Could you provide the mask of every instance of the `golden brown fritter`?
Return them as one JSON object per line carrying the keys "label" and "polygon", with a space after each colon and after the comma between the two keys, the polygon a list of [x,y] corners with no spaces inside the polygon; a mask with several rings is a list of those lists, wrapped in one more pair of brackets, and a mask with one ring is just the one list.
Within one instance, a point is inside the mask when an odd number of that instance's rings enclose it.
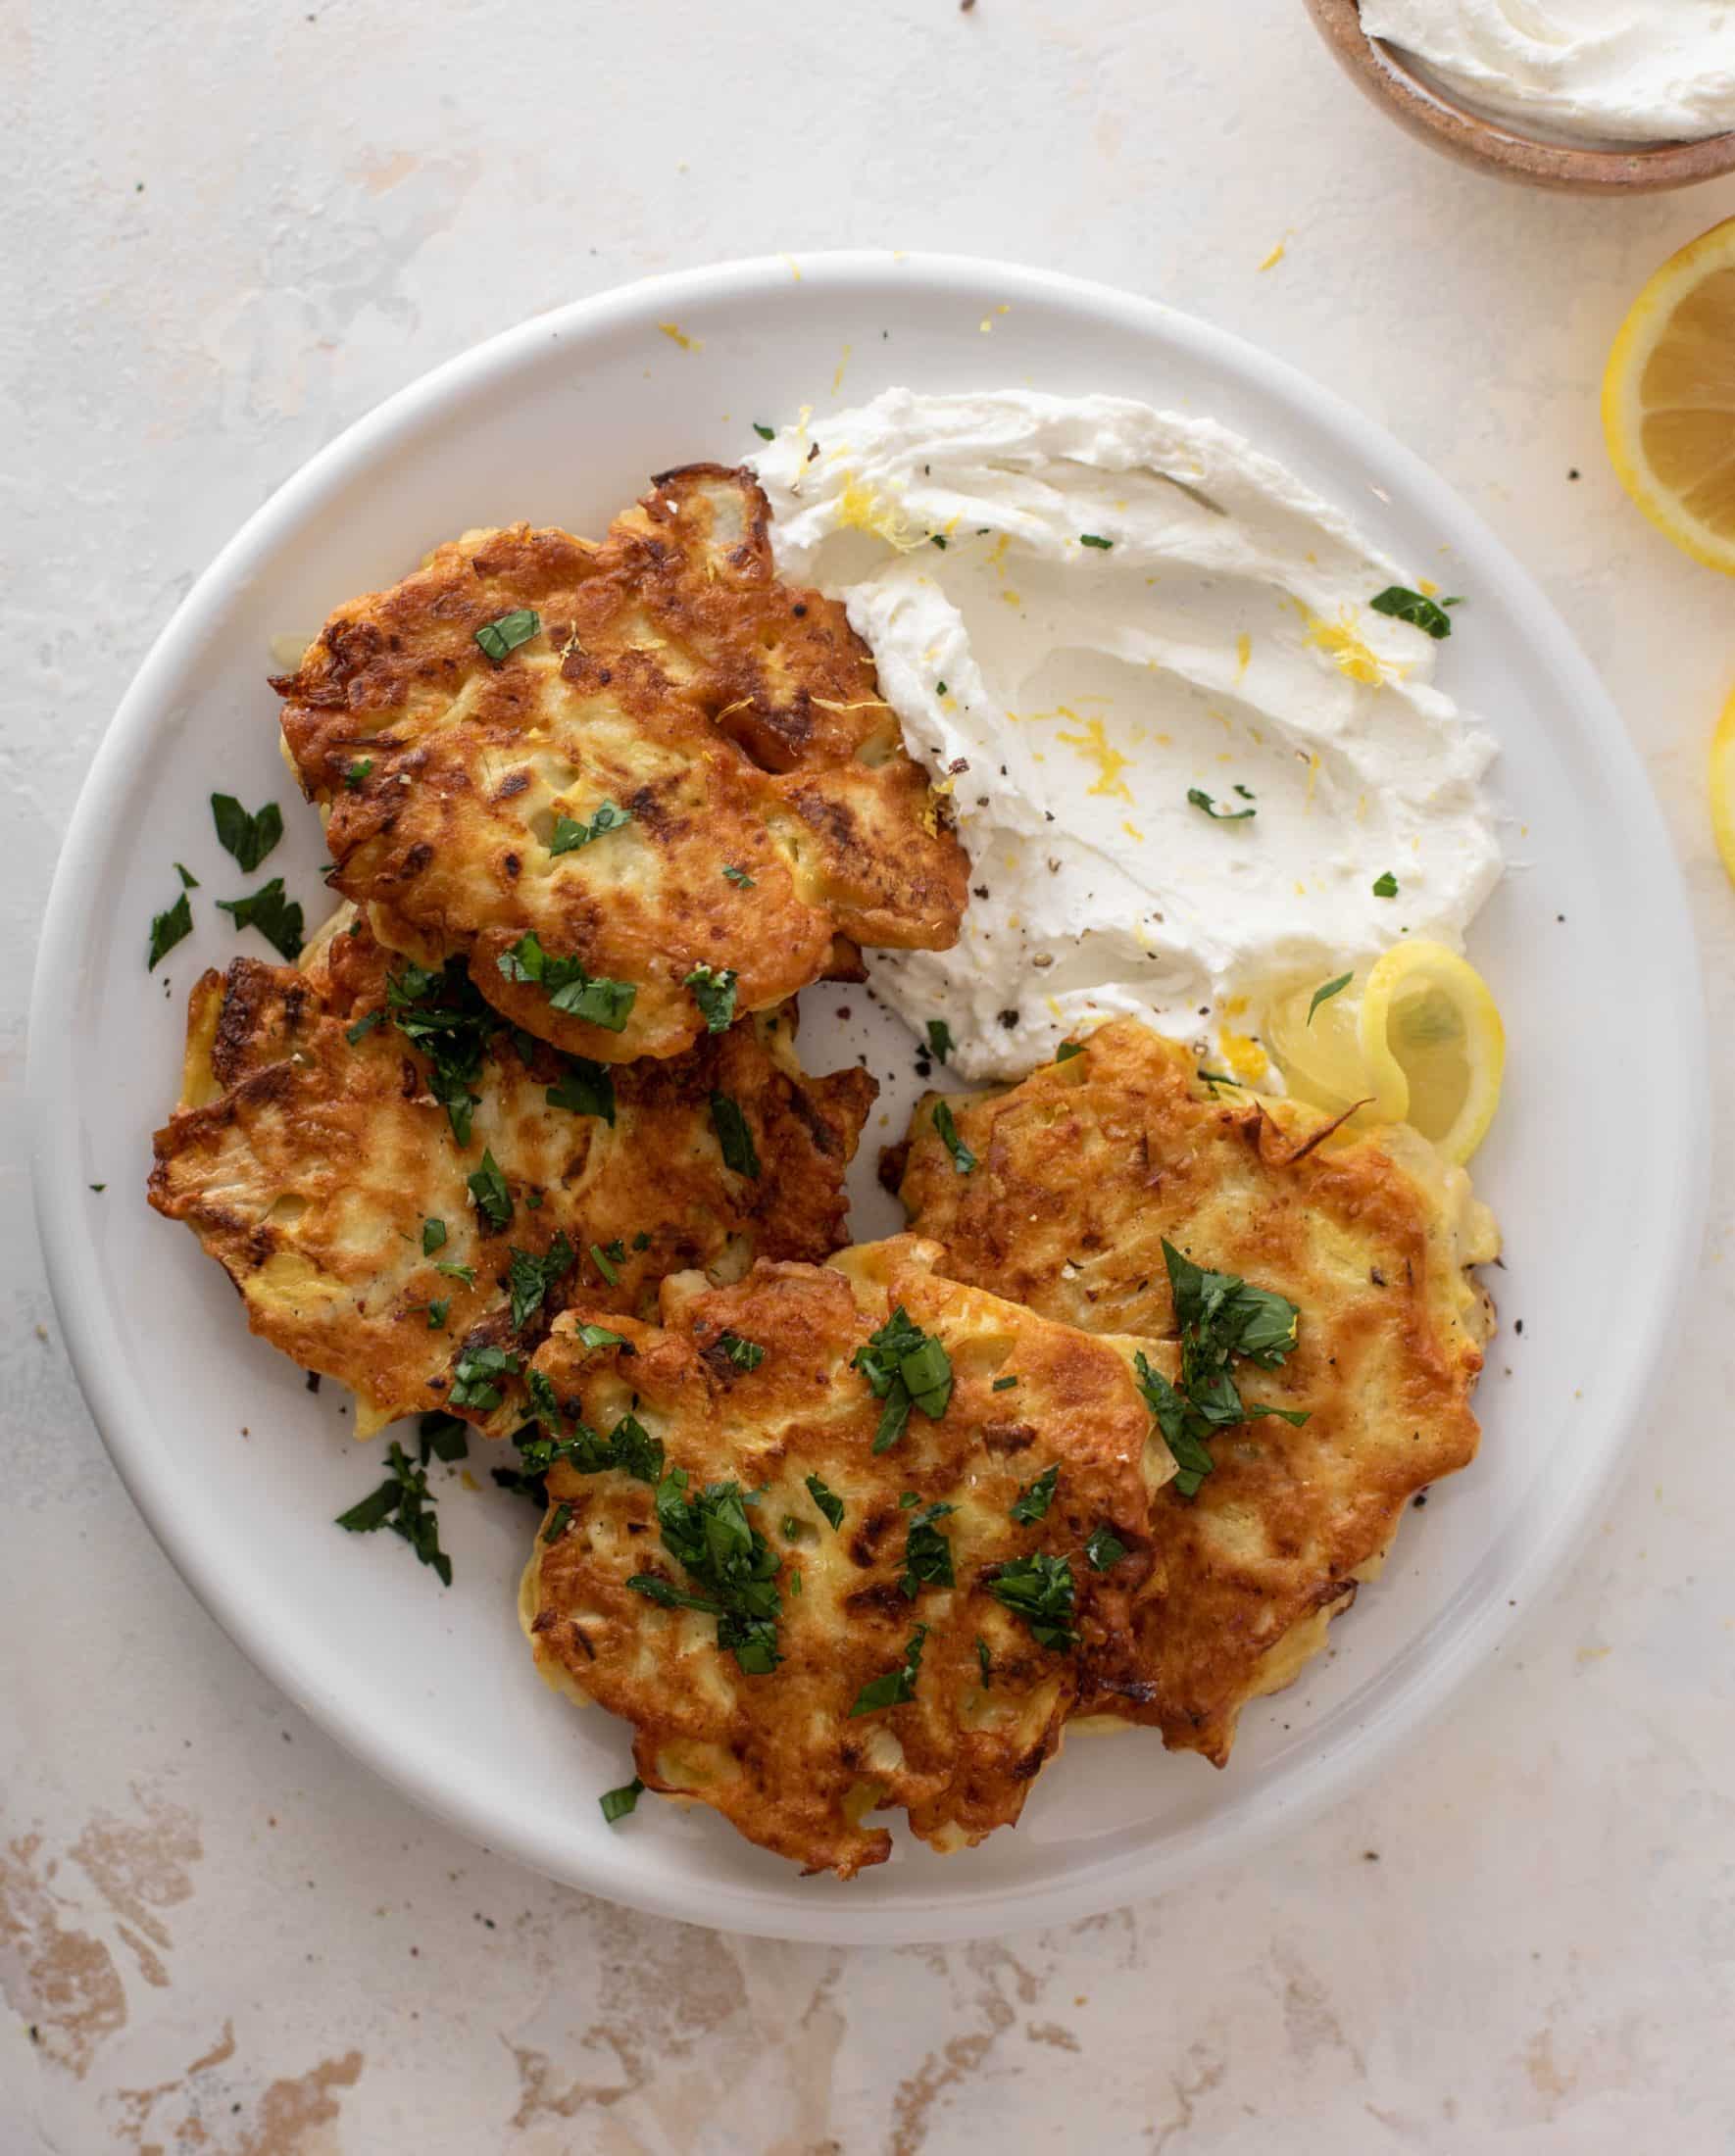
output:
{"label": "golden brown fritter", "polygon": [[[822,975],[836,937],[870,945],[944,949],[957,938],[968,863],[878,690],[871,660],[838,604],[776,578],[765,498],[750,472],[697,465],[668,474],[595,545],[556,529],[476,531],[439,548],[405,582],[340,608],[280,691],[284,746],[306,793],[326,808],[336,889],[369,906],[380,939],[429,964],[463,954],[480,990],[514,1021],[564,1049],[608,1062],[682,1052],[706,1024],[688,977],[699,967],[731,974],[739,1011],[768,1008]],[[524,639],[488,657],[476,632],[515,616]]]}
{"label": "golden brown fritter", "polygon": [[[550,1384],[569,1456],[549,1472],[550,1510],[524,1580],[523,1616],[543,1675],[633,1723],[636,1771],[651,1788],[713,1805],[752,1841],[844,1878],[889,1854],[889,1831],[863,1823],[869,1810],[903,1806],[917,1835],[944,1850],[1016,1820],[1080,1691],[1123,1681],[1128,1618],[1150,1574],[1150,1497],[1173,1467],[1130,1372],[1137,1342],[1094,1339],[933,1273],[934,1248],[906,1236],[843,1252],[826,1267],[761,1263],[740,1284],[712,1291],[687,1278],[663,1283],[663,1330],[621,1321],[624,1346],[584,1346],[585,1309],[563,1315],[532,1366]],[[888,1449],[872,1450],[884,1406],[853,1359],[898,1309],[949,1356],[952,1391],[936,1421],[917,1406]],[[717,1600],[717,1583],[683,1559],[680,1538],[719,1509],[739,1544],[757,1534],[759,1622],[660,1603],[629,1583]],[[989,1588],[997,1578],[1005,1593],[1049,1592],[1047,1642]],[[852,1715],[868,1686],[889,1691],[912,1654],[917,1662],[905,1697]],[[719,1496],[718,1484],[753,1496],[743,1509]],[[599,1438],[629,1462],[599,1462]]]}
{"label": "golden brown fritter", "polygon": [[1162,1727],[1166,1744],[1226,1760],[1241,1704],[1290,1679],[1383,1553],[1413,1494],[1472,1459],[1479,1432],[1468,1405],[1492,1313],[1464,1268],[1498,1253],[1493,1222],[1462,1175],[1407,1128],[1348,1139],[1304,1104],[1214,1090],[1199,1079],[1189,1054],[1131,1019],[1093,1033],[1078,1055],[1041,1069],[1016,1088],[950,1102],[958,1134],[978,1163],[963,1175],[933,1128],[933,1095],[917,1107],[910,1144],[887,1158],[916,1230],[945,1246],[944,1269],[1089,1331],[1176,1335],[1162,1243],[1165,1238],[1197,1264],[1279,1293],[1300,1308],[1299,1344],[1279,1370],[1244,1370],[1243,1396],[1310,1414],[1302,1428],[1265,1418],[1223,1431],[1213,1446],[1215,1465],[1191,1502],[1168,1489],[1154,1506],[1158,1579],[1140,1613],[1140,1684],[1124,1697],[1106,1687],[1091,1706]]}
{"label": "golden brown fritter", "polygon": [[[252,1328],[303,1364],[356,1391],[358,1438],[406,1413],[447,1408],[498,1432],[522,1394],[510,1380],[556,1311],[575,1295],[610,1311],[651,1308],[663,1274],[697,1266],[733,1279],[759,1254],[819,1259],[843,1239],[845,1173],[876,1088],[864,1071],[806,1078],[793,1052],[793,1006],[744,1019],[679,1057],[608,1072],[513,1036],[453,968],[415,1003],[393,1008],[385,956],[352,914],[352,926],[315,942],[305,971],[237,958],[224,974],[207,972],[192,989],[181,1103],[157,1138],[150,1202],[188,1224],[240,1289]],[[428,1042],[471,1044],[474,1068],[444,1107]],[[725,1164],[716,1102],[736,1104],[758,1173]],[[416,973],[398,961],[397,994]]]}

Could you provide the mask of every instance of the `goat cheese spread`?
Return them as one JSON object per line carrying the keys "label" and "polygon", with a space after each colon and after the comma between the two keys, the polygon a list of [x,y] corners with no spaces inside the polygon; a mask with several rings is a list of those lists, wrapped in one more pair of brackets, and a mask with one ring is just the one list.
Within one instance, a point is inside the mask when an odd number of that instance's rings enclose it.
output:
{"label": "goat cheese spread", "polygon": [[1696,139],[1735,127],[1735,5],[1728,0],[1361,0],[1362,26],[1421,62],[1442,87],[1523,131],[1623,143]]}
{"label": "goat cheese spread", "polygon": [[1016,1077],[1108,1016],[1132,1013],[1222,1056],[1246,1083],[1265,1078],[1265,1054],[1251,1037],[1262,998],[1310,974],[1319,979],[1409,935],[1462,947],[1462,933],[1502,872],[1493,812],[1481,785],[1494,743],[1430,682],[1438,646],[1422,628],[1369,608],[1375,594],[1415,580],[1372,551],[1342,514],[1224,426],[1105,395],[1064,399],[1018,391],[931,397],[893,389],[861,408],[783,429],[754,461],[773,509],[772,541],[780,571],[842,597],[912,749],[950,798],[972,863],[972,899],[952,951],[868,953],[873,987],[917,1031],[942,1018],[953,1036],[952,1065],[967,1079]]}

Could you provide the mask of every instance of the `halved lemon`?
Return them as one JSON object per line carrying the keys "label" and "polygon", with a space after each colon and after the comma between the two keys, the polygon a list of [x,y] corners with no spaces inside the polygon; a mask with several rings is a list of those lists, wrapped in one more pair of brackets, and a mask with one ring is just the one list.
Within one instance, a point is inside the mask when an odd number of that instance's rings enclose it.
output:
{"label": "halved lemon", "polygon": [[1726,871],[1735,881],[1735,695],[1731,695],[1724,708],[1712,738],[1710,766],[1710,789],[1713,835]]}
{"label": "halved lemon", "polygon": [[1407,1121],[1455,1163],[1466,1162],[1484,1138],[1499,1102],[1504,1069],[1504,1028],[1494,998],[1473,966],[1441,944],[1417,942],[1397,945],[1323,1002],[1314,1003],[1321,983],[1295,987],[1277,999],[1266,1020],[1266,1039],[1292,1094],[1336,1114],[1360,1102],[1351,1120],[1355,1126]]}
{"label": "halved lemon", "polygon": [[1735,218],[1714,226],[1664,263],[1640,292],[1617,334],[1605,373],[1602,404],[1607,443],[1617,477],[1645,514],[1685,552],[1710,566],[1735,575]]}

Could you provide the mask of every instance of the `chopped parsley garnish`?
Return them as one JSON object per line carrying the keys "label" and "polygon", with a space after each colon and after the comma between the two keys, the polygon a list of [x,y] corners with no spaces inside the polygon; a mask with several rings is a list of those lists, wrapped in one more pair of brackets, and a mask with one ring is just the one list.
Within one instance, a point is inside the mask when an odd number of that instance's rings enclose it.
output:
{"label": "chopped parsley garnish", "polygon": [[526,1380],[531,1399],[542,1424],[553,1429],[555,1436],[539,1435],[535,1424],[527,1424],[513,1437],[525,1469],[539,1480],[559,1461],[585,1475],[618,1469],[655,1488],[664,1475],[664,1449],[631,1412],[622,1416],[605,1440],[587,1424],[576,1421],[570,1435],[562,1432],[552,1386],[544,1373],[531,1369]]}
{"label": "chopped parsley garnish", "polygon": [[1111,539],[1093,534],[1079,534],[1079,543],[1083,546],[1106,551],[1112,548],[1114,543]]}
{"label": "chopped parsley garnish", "polygon": [[603,1247],[593,1244],[589,1248],[589,1254],[600,1275],[611,1287],[618,1286],[620,1277],[615,1263]]}
{"label": "chopped parsley garnish", "polygon": [[1072,1059],[1084,1053],[1084,1045],[1078,1041],[1066,1040],[1060,1045],[1053,1059],[1057,1064]]}
{"label": "chopped parsley garnish", "polygon": [[1452,621],[1445,610],[1462,602],[1457,598],[1448,598],[1439,602],[1405,587],[1393,585],[1380,592],[1369,603],[1374,612],[1412,623],[1436,640],[1443,640],[1452,634]]}
{"label": "chopped parsley garnish", "polygon": [[1243,820],[1255,816],[1258,810],[1252,806],[1237,809],[1219,809],[1215,807],[1213,796],[1200,788],[1189,788],[1186,798],[1189,804],[1214,820],[1225,821]]}
{"label": "chopped parsley garnish", "polygon": [[425,1305],[427,1316],[427,1328],[431,1330],[442,1330],[446,1328],[450,1307],[450,1298],[432,1300]]}
{"label": "chopped parsley garnish", "polygon": [[570,1055],[565,1057],[566,1073],[559,1082],[545,1090],[545,1103],[578,1113],[598,1116],[612,1126],[616,1119],[616,1096],[612,1075],[608,1066],[582,1057]]}
{"label": "chopped parsley garnish", "polygon": [[396,1027],[431,1063],[427,1090],[446,1110],[456,1142],[462,1147],[470,1144],[472,1110],[479,1097],[470,1090],[478,1077],[489,1040],[500,1021],[473,986],[462,959],[453,959],[437,970],[408,962],[401,973],[387,974],[386,1000]]}
{"label": "chopped parsley garnish", "polygon": [[384,1011],[376,1009],[369,1012],[345,1030],[345,1040],[351,1047],[359,1046],[362,1040],[383,1023]]}
{"label": "chopped parsley garnish", "polygon": [[934,545],[942,551],[946,551],[948,544],[947,538],[940,534],[929,534],[929,542]]}
{"label": "chopped parsley garnish", "polygon": [[511,1223],[514,1207],[510,1189],[489,1149],[485,1148],[480,1167],[466,1180],[477,1211],[495,1232],[503,1232]]}
{"label": "chopped parsley garnish", "polygon": [[485,1413],[501,1406],[504,1396],[496,1381],[500,1377],[518,1374],[523,1366],[520,1358],[499,1348],[485,1346],[465,1350],[454,1365],[453,1383],[449,1397],[453,1406],[471,1407]]}
{"label": "chopped parsley garnish", "polygon": [[572,1508],[570,1503],[562,1502],[554,1510],[541,1536],[542,1543],[546,1545],[552,1544],[564,1535],[572,1518]]}
{"label": "chopped parsley garnish", "polygon": [[753,431],[761,438],[768,441],[774,439],[775,429],[760,422],[753,422]]}
{"label": "chopped parsley garnish", "polygon": [[1128,1552],[1127,1547],[1106,1523],[1099,1523],[1087,1539],[1085,1545],[1085,1556],[1094,1571],[1106,1572],[1124,1559]]}
{"label": "chopped parsley garnish", "polygon": [[845,1510],[844,1502],[816,1472],[806,1477],[806,1487],[815,1504],[835,1531],[840,1530]]}
{"label": "chopped parsley garnish", "polygon": [[985,1640],[977,1636],[975,1642],[975,1649],[981,1676],[982,1690],[991,1690],[993,1665],[991,1652]]}
{"label": "chopped parsley garnish", "polygon": [[1257,799],[1252,790],[1237,781],[1232,790],[1245,800],[1252,801]]}
{"label": "chopped parsley garnish", "polygon": [[1201,1067],[1196,1074],[1200,1080],[1212,1088],[1214,1096],[1215,1090],[1222,1085],[1240,1089],[1241,1082],[1231,1075],[1208,1070]]}
{"label": "chopped parsley garnish", "polygon": [[1025,1622],[1039,1645],[1063,1652],[1077,1644],[1077,1636],[1071,1627],[1075,1589],[1068,1559],[1039,1552],[1008,1562],[983,1583],[987,1592]]}
{"label": "chopped parsley garnish", "polygon": [[153,916],[151,923],[147,971],[152,970],[171,950],[192,933],[193,925],[188,898],[184,889],[178,895],[171,907]]}
{"label": "chopped parsley garnish", "polygon": [[956,1585],[950,1539],[932,1524],[958,1509],[950,1503],[938,1502],[912,1513],[907,1533],[904,1571],[899,1584],[904,1595],[913,1600],[922,1585],[950,1588]]}
{"label": "chopped parsley garnish", "polygon": [[1324,984],[1315,991],[1310,1003],[1307,1018],[1307,1022],[1310,1026],[1315,1013],[1321,1004],[1344,991],[1352,982],[1354,975],[1352,971],[1343,974]]}
{"label": "chopped parsley garnish", "polygon": [[1395,898],[1399,893],[1399,884],[1394,874],[1388,870],[1375,879],[1371,887],[1372,895],[1386,899]]}
{"label": "chopped parsley garnish", "polygon": [[951,1156],[955,1170],[958,1174],[967,1174],[977,1165],[977,1157],[959,1135],[950,1105],[943,1100],[936,1102],[932,1112],[932,1119],[935,1130]]}
{"label": "chopped parsley garnish", "polygon": [[645,1784],[636,1775],[630,1783],[604,1792],[598,1800],[605,1823],[612,1825],[621,1818],[630,1815],[635,1809],[638,1797],[644,1791]]}
{"label": "chopped parsley garnish", "polygon": [[450,1261],[436,1260],[435,1270],[445,1276],[461,1280],[468,1287],[474,1285],[475,1269],[471,1266]]}
{"label": "chopped parsley garnish", "polygon": [[943,698],[949,693],[947,683],[943,680],[936,680],[935,691],[937,697]]}
{"label": "chopped parsley garnish", "polygon": [[731,1651],[744,1674],[767,1675],[777,1666],[776,1624],[782,1601],[774,1579],[781,1560],[748,1518],[744,1494],[733,1480],[712,1484],[688,1500],[686,1472],[675,1467],[657,1484],[655,1504],[664,1547],[706,1592],[694,1594],[656,1575],[631,1575],[625,1585],[665,1607],[685,1607],[716,1616],[719,1650]]}
{"label": "chopped parsley garnish", "polygon": [[604,799],[587,822],[564,815],[558,816],[549,844],[550,855],[555,856],[577,851],[606,833],[630,823],[633,819],[631,812],[620,808],[611,800]]}
{"label": "chopped parsley garnish", "polygon": [[635,1233],[631,1247],[634,1251],[643,1251],[652,1248],[653,1238],[650,1233],[642,1230]]}
{"label": "chopped parsley garnish", "polygon": [[273,879],[255,892],[234,901],[216,901],[219,909],[230,912],[237,930],[255,926],[286,961],[294,961],[303,948],[304,914],[299,903],[286,900],[282,877]]}
{"label": "chopped parsley garnish", "polygon": [[583,1347],[593,1349],[609,1347],[620,1347],[633,1351],[623,1336],[608,1328],[592,1323],[586,1323],[578,1327],[576,1336]]}
{"label": "chopped parsley garnish", "polygon": [[425,1469],[411,1462],[395,1440],[388,1448],[389,1476],[369,1495],[337,1517],[335,1523],[350,1533],[369,1533],[387,1526],[409,1544],[421,1563],[434,1569],[445,1587],[452,1583],[452,1569],[449,1557],[440,1549],[434,1499],[428,1491]]}
{"label": "chopped parsley garnish", "polygon": [[200,887],[200,880],[178,860],[174,865],[180,879],[184,891]]}
{"label": "chopped parsley garnish", "polygon": [[587,974],[577,957],[555,957],[545,952],[535,932],[530,930],[497,959],[499,970],[509,980],[540,984],[553,1008],[620,1034],[624,1029],[636,1000],[637,988],[632,984]]}
{"label": "chopped parsley garnish", "polygon": [[430,1256],[448,1241],[448,1233],[444,1219],[429,1216],[423,1220],[421,1235],[421,1245],[422,1254]]}
{"label": "chopped parsley garnish", "polygon": [[284,825],[280,809],[274,802],[266,803],[258,812],[250,815],[235,797],[214,793],[210,798],[218,839],[223,848],[233,857],[244,873],[252,873],[282,839]]}
{"label": "chopped parsley garnish", "polygon": [[1059,1471],[1058,1463],[1048,1468],[1029,1485],[1021,1487],[1010,1509],[1011,1520],[1021,1525],[1033,1525],[1046,1516],[1055,1494]]}
{"label": "chopped parsley garnish", "polygon": [[1276,1368],[1294,1350],[1300,1327],[1297,1306],[1273,1292],[1252,1286],[1238,1276],[1200,1269],[1165,1239],[1163,1247],[1181,1342],[1180,1383],[1177,1387],[1150,1366],[1142,1351],[1134,1357],[1140,1387],[1178,1466],[1174,1484],[1178,1495],[1192,1497],[1214,1465],[1207,1442],[1221,1428],[1272,1415],[1298,1427],[1308,1420],[1308,1412],[1244,1402],[1228,1365],[1237,1354],[1267,1370]]}
{"label": "chopped parsley garnish", "polygon": [[723,865],[721,873],[735,887],[741,889],[756,888],[756,880],[743,868],[732,863]]}
{"label": "chopped parsley garnish", "polygon": [[719,1335],[716,1344],[734,1367],[743,1371],[752,1371],[764,1360],[767,1350],[765,1347],[733,1332],[726,1330]]}
{"label": "chopped parsley garnish", "polygon": [[709,1097],[712,1123],[719,1145],[725,1166],[738,1173],[756,1179],[760,1175],[761,1167],[750,1129],[742,1109],[731,1097],[715,1090]]}
{"label": "chopped parsley garnish", "polygon": [[1007,1375],[994,1379],[991,1390],[997,1393],[1013,1389],[1018,1385],[1018,1378],[1015,1375]]}
{"label": "chopped parsley garnish", "polygon": [[359,791],[363,783],[374,768],[373,759],[360,759],[351,762],[344,773],[344,784],[349,791]]}
{"label": "chopped parsley garnish", "polygon": [[943,1063],[947,1061],[955,1046],[948,1022],[943,1019],[932,1019],[926,1022],[926,1035],[929,1048],[936,1059]]}
{"label": "chopped parsley garnish", "polygon": [[487,657],[496,663],[503,662],[512,651],[537,635],[541,628],[540,616],[533,609],[520,609],[508,612],[483,625],[474,632],[474,640]]}
{"label": "chopped parsley garnish", "polygon": [[710,1033],[719,1033],[727,1029],[735,1016],[737,976],[733,968],[715,969],[706,963],[694,967],[685,978],[684,984],[690,988]]}
{"label": "chopped parsley garnish", "polygon": [[469,1426],[460,1418],[437,1411],[421,1416],[418,1428],[420,1460],[424,1467],[432,1457],[450,1465],[469,1456]]}
{"label": "chopped parsley garnish", "polygon": [[852,1718],[914,1700],[927,1627],[917,1624],[907,1644],[902,1665],[871,1680],[862,1688],[849,1712]]}
{"label": "chopped parsley garnish", "polygon": [[566,1235],[561,1233],[540,1257],[513,1247],[509,1253],[509,1281],[512,1320],[515,1330],[521,1330],[540,1309],[549,1290],[573,1263],[575,1252]]}
{"label": "chopped parsley garnish", "polygon": [[863,1372],[874,1396],[885,1403],[871,1447],[875,1455],[886,1450],[902,1434],[914,1405],[934,1421],[944,1416],[953,1389],[953,1370],[943,1345],[913,1324],[901,1303],[852,1358],[852,1366]]}

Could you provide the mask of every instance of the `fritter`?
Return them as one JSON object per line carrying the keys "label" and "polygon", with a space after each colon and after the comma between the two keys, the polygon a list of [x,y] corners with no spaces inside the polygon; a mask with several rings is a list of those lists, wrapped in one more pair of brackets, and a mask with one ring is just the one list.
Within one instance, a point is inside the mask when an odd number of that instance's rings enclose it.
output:
{"label": "fritter", "polygon": [[1130,1619],[1151,1573],[1150,1499],[1173,1467],[1131,1372],[1138,1342],[1092,1338],[935,1273],[933,1246],[909,1236],[842,1252],[826,1267],[760,1262],[742,1282],[716,1290],[684,1276],[663,1283],[661,1330],[576,1307],[562,1316],[532,1364],[551,1505],[524,1580],[522,1614],[543,1676],[633,1723],[635,1770],[650,1788],[714,1806],[753,1842],[844,1879],[889,1854],[890,1833],[864,1815],[901,1806],[920,1838],[950,1850],[1013,1823],[1080,1694],[1125,1682]]}
{"label": "fritter", "polygon": [[302,1364],[354,1389],[359,1438],[405,1414],[444,1408],[495,1431],[509,1426],[522,1388],[513,1381],[554,1313],[575,1295],[609,1312],[651,1309],[662,1275],[697,1267],[736,1279],[758,1255],[820,1259],[843,1240],[846,1173],[876,1086],[864,1071],[809,1079],[795,1057],[793,1006],[747,1017],[675,1058],[610,1071],[516,1035],[469,986],[460,960],[432,975],[381,953],[351,908],[345,924],[310,949],[305,971],[240,958],[193,987],[180,1105],[157,1138],[149,1200],[165,1215],[186,1220],[241,1292],[252,1328]]}
{"label": "fritter", "polygon": [[1243,1702],[1291,1680],[1383,1554],[1413,1494],[1472,1459],[1479,1435],[1469,1404],[1493,1312],[1466,1269],[1498,1254],[1495,1224],[1464,1177],[1405,1127],[1350,1138],[1310,1106],[1214,1087],[1198,1075],[1191,1054],[1132,1019],[1095,1031],[1078,1052],[1007,1090],[947,1102],[961,1153],[935,1128],[936,1095],[917,1105],[909,1142],[884,1162],[917,1231],[944,1245],[943,1269],[1086,1331],[1178,1336],[1164,1241],[1196,1264],[1277,1293],[1300,1310],[1294,1348],[1267,1370],[1243,1370],[1247,1395],[1309,1418],[1298,1428],[1270,1416],[1223,1427],[1208,1446],[1214,1462],[1190,1499],[1176,1484],[1155,1505],[1156,1580],[1140,1610],[1140,1678],[1130,1692],[1106,1687],[1089,1706],[1161,1727],[1167,1745],[1226,1761]]}
{"label": "fritter", "polygon": [[871,659],[838,604],[775,576],[764,495],[749,472],[701,464],[669,473],[595,545],[557,529],[479,530],[440,547],[406,581],[339,608],[293,674],[278,678],[285,749],[305,792],[325,809],[335,888],[367,906],[381,940],[430,965],[466,955],[477,988],[515,1022],[563,1049],[608,1062],[681,1053],[710,1024],[778,1004],[824,973],[835,942],[936,950],[954,943],[967,894],[967,860],[878,689]]}

